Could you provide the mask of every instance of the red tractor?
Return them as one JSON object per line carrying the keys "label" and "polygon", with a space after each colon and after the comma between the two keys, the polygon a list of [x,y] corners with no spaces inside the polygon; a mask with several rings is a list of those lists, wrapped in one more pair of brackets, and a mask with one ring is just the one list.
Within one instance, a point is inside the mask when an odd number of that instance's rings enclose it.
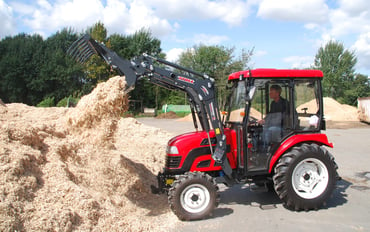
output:
{"label": "red tractor", "polygon": [[[98,54],[110,65],[126,76],[128,87],[132,87],[138,79],[145,77],[155,84],[171,89],[183,91],[187,93],[192,111],[195,132],[183,134],[173,138],[168,142],[165,168],[158,175],[158,187],[152,186],[153,193],[167,193],[170,207],[180,220],[192,220],[201,219],[211,214],[218,203],[218,184],[229,186],[236,184],[249,184],[252,189],[274,190],[288,209],[295,210],[307,210],[320,208],[330,196],[338,179],[337,168],[334,158],[324,147],[334,147],[328,140],[327,136],[321,132],[325,127],[321,81],[324,74],[318,70],[293,70],[259,69],[242,71],[231,74],[228,79],[230,91],[225,111],[221,113],[217,104],[213,79],[207,76],[158,58],[147,55],[141,56],[131,61],[125,60],[109,49],[85,35],[73,44],[68,52],[80,62],[84,62],[93,54]],[[159,63],[163,66],[158,67],[153,63]],[[202,129],[197,129],[199,123]],[[170,67],[166,69],[163,65]]]}

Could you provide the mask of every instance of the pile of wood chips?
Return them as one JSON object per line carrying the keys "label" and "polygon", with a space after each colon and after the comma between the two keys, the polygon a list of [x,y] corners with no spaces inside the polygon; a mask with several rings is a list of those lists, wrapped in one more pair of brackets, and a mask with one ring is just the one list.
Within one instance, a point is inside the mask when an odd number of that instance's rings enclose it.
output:
{"label": "pile of wood chips", "polygon": [[167,231],[171,231],[179,221],[169,210],[165,195],[153,195],[150,191],[150,184],[156,184],[155,174],[164,166],[165,145],[173,135],[162,130],[146,126],[131,118],[121,118],[122,113],[127,109],[127,98],[124,93],[125,83],[124,77],[114,77],[104,83],[99,84],[92,93],[82,98],[76,108],[38,108],[20,104],[0,104],[0,175],[0,231]]}

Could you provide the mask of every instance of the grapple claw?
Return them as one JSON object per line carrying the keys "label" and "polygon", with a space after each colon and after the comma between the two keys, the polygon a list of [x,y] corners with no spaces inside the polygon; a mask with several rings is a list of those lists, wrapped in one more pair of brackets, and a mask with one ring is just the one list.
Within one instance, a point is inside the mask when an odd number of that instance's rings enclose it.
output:
{"label": "grapple claw", "polygon": [[87,34],[86,34],[80,38],[73,43],[69,48],[67,51],[68,54],[79,62],[81,63],[85,63],[92,55],[97,54],[97,52],[91,44],[90,39],[91,41],[91,37]]}

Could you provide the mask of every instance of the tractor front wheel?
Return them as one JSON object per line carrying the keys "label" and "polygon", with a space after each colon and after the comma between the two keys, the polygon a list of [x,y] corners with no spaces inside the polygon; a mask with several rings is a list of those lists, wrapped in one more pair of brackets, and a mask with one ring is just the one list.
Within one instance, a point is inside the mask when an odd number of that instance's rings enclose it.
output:
{"label": "tractor front wheel", "polygon": [[214,209],[218,204],[218,200],[217,185],[213,183],[212,178],[208,175],[204,173],[198,172],[190,172],[183,175],[180,175],[177,179],[173,184],[169,191],[168,196],[170,207],[180,220],[197,220],[202,219],[211,214]]}
{"label": "tractor front wheel", "polygon": [[275,174],[273,179],[274,183],[274,187],[276,192],[287,208],[294,210],[304,210],[317,209],[322,206],[331,195],[336,183],[337,175],[336,171],[337,167],[333,157],[326,149],[315,144],[305,144],[294,148],[282,156],[275,168]]}

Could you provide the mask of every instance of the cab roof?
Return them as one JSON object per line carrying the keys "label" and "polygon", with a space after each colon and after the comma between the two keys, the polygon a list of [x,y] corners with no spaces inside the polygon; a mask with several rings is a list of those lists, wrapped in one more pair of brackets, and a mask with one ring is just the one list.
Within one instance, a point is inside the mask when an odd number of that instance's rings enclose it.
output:
{"label": "cab roof", "polygon": [[229,81],[242,79],[249,78],[320,78],[324,77],[322,71],[318,70],[309,70],[287,69],[254,69],[252,70],[246,70],[237,72],[230,74],[228,79]]}

